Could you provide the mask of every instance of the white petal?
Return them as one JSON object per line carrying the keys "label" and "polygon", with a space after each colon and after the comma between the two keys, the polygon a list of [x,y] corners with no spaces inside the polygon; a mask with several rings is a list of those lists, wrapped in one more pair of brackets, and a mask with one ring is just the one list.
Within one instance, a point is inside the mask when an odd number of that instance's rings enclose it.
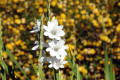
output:
{"label": "white petal", "polygon": [[32,49],[33,50],[35,50],[39,48],[39,45],[35,45]]}
{"label": "white petal", "polygon": [[50,33],[48,37],[51,39],[54,39],[56,37]]}
{"label": "white petal", "polygon": [[41,24],[40,20],[37,19],[37,27],[39,28]]}
{"label": "white petal", "polygon": [[44,35],[47,36],[50,34],[48,32],[44,32]]}
{"label": "white petal", "polygon": [[38,29],[37,25],[36,27],[33,27],[34,30]]}
{"label": "white petal", "polygon": [[54,26],[49,20],[47,24],[48,24],[48,29],[51,30],[52,30]]}
{"label": "white petal", "polygon": [[51,48],[54,48],[54,42],[52,41],[48,43]]}
{"label": "white petal", "polygon": [[43,42],[42,41],[42,46],[45,47],[49,47],[47,43]]}
{"label": "white petal", "polygon": [[[50,50],[50,54],[52,57],[56,56],[57,54],[54,50]],[[59,56],[57,56],[57,57],[58,57]]]}
{"label": "white petal", "polygon": [[56,19],[52,20],[52,23],[54,23],[54,25],[58,26],[58,21],[59,20]]}
{"label": "white petal", "polygon": [[68,49],[68,46],[63,46],[64,49]]}
{"label": "white petal", "polygon": [[39,41],[34,41],[36,42],[34,43],[39,45]]}
{"label": "white petal", "polygon": [[63,61],[62,64],[65,64],[69,61]]}
{"label": "white petal", "polygon": [[64,36],[65,34],[66,33],[62,30],[58,30],[56,34],[58,36]]}
{"label": "white petal", "polygon": [[47,67],[52,68],[54,66],[51,64]]}
{"label": "white petal", "polygon": [[57,46],[61,46],[60,47],[64,46],[65,42],[64,40],[60,40],[57,42]]}
{"label": "white petal", "polygon": [[59,67],[55,65],[54,66],[54,67],[57,71],[59,68]]}
{"label": "white petal", "polygon": [[59,29],[63,29],[63,25],[57,26],[59,27]]}
{"label": "white petal", "polygon": [[51,51],[51,48],[50,47],[45,50],[47,51]]}
{"label": "white petal", "polygon": [[63,61],[66,55],[61,55],[60,60]]}
{"label": "white petal", "polygon": [[58,67],[63,68],[65,67],[62,65]]}
{"label": "white petal", "polygon": [[60,40],[61,38],[57,36],[54,36],[55,39]]}
{"label": "white petal", "polygon": [[43,24],[43,28],[47,31],[49,31],[48,27],[44,25]]}
{"label": "white petal", "polygon": [[60,58],[61,57],[57,54],[56,53],[56,57],[59,61]]}
{"label": "white petal", "polygon": [[33,30],[29,32],[32,33],[39,32],[38,28],[37,30]]}

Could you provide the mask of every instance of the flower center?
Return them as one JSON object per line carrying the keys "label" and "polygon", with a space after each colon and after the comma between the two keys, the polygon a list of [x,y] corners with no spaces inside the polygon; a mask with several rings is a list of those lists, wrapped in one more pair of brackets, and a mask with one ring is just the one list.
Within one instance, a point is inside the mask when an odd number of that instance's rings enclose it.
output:
{"label": "flower center", "polygon": [[55,29],[54,31],[53,29],[51,32],[52,35],[55,35],[56,33]]}
{"label": "flower center", "polygon": [[58,60],[57,59],[56,65],[59,66],[60,65],[60,61]]}
{"label": "flower center", "polygon": [[58,49],[59,48],[54,48],[54,52],[55,50],[57,53]]}

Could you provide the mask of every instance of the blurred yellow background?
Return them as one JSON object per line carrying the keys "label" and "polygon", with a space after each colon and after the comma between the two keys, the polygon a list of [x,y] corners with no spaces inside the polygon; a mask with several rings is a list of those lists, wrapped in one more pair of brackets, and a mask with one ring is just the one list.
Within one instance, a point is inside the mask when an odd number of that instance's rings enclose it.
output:
{"label": "blurred yellow background", "polygon": [[[75,50],[75,60],[78,65],[79,63],[79,70],[83,75],[85,80],[92,80],[96,79],[94,74],[96,74],[97,80],[104,80],[104,47],[103,43],[107,43],[108,51],[109,54],[113,54],[113,60],[114,68],[116,76],[116,80],[120,80],[120,75],[119,77],[120,71],[120,19],[120,0],[51,0],[51,16],[55,16],[58,20],[59,21],[59,25],[64,25],[64,30],[66,34],[64,38],[66,39],[66,43],[69,47],[68,51],[71,50],[74,54],[74,48]],[[37,78],[35,73],[32,68],[31,63],[32,61],[36,66],[38,60],[37,53],[36,51],[32,51],[31,49],[34,45],[34,41],[38,40],[36,34],[30,34],[30,32],[35,25],[35,20],[40,18],[43,12],[47,18],[47,0],[0,0],[0,18],[2,18],[3,37],[2,37],[4,42],[6,45],[14,55],[15,58],[19,63],[24,70],[28,75],[31,80],[36,80]],[[47,67],[48,64],[46,62],[43,69],[45,73],[44,77],[45,76],[46,80],[51,80],[53,75],[53,74],[52,70]],[[62,72],[64,76],[64,80],[70,79],[71,69],[69,64],[67,63],[64,68]],[[20,72],[17,66],[15,66],[15,71],[16,79],[20,77],[20,80],[25,80],[25,76]],[[13,64],[6,52],[3,52],[4,59],[11,69],[12,64]],[[9,80],[11,80],[10,76],[9,75]],[[76,42],[76,48],[75,45],[75,40]]]}

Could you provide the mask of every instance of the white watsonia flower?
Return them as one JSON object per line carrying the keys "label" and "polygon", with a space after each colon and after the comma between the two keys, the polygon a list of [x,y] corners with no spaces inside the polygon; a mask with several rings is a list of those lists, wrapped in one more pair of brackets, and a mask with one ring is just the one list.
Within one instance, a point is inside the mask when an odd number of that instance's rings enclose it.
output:
{"label": "white watsonia flower", "polygon": [[41,66],[45,63],[43,62],[49,62],[50,60],[50,58],[45,56],[44,50],[42,53],[42,56],[40,60]]}
{"label": "white watsonia flower", "polygon": [[[35,45],[36,44],[32,49],[33,50],[37,50],[39,47],[39,41],[35,41]],[[42,42],[42,47],[48,47],[48,43],[47,45],[43,40]]]}
{"label": "white watsonia flower", "polygon": [[51,56],[53,57],[57,57],[55,58],[60,59],[62,56],[62,58],[66,56],[67,54],[65,50],[66,49],[68,49],[68,46],[63,45],[65,44],[65,41],[64,40],[60,40],[58,41],[54,39],[55,40],[53,40],[49,42],[48,41],[49,47],[45,50],[48,51],[49,51]]}
{"label": "white watsonia flower", "polygon": [[39,32],[40,31],[40,27],[41,23],[40,20],[37,19],[37,26],[32,28],[35,29],[29,32],[31,33]]}
{"label": "white watsonia flower", "polygon": [[50,62],[49,60],[50,65],[47,67],[51,68],[52,68],[52,67],[56,69],[56,70],[60,68],[64,68],[63,64],[66,64],[67,62],[68,61],[63,61],[63,59],[59,59],[59,60],[55,57],[51,57]]}
{"label": "white watsonia flower", "polygon": [[52,22],[48,21],[47,26],[43,25],[43,27],[45,30],[44,35],[47,36],[51,39],[55,39],[60,40],[63,35],[64,37],[65,33],[62,29],[63,29],[63,25],[58,26],[58,22],[57,19],[53,19],[55,20],[52,20]]}

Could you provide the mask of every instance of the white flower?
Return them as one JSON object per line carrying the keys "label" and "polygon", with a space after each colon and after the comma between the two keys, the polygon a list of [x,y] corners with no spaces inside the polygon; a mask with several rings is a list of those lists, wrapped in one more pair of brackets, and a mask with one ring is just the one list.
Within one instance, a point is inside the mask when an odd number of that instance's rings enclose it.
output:
{"label": "white flower", "polygon": [[67,62],[68,61],[63,61],[63,59],[59,59],[59,60],[55,57],[51,57],[50,62],[49,60],[50,65],[47,67],[51,68],[52,68],[52,67],[56,69],[56,70],[60,68],[64,68],[63,64],[66,64]]}
{"label": "white flower", "polygon": [[54,39],[55,40],[53,40],[48,43],[49,45],[49,47],[45,50],[48,51],[49,51],[51,56],[54,57],[56,56],[57,59],[60,59],[61,57],[65,57],[67,54],[65,50],[66,49],[68,49],[68,46],[64,46],[65,42],[64,40],[60,40],[58,41]]}
{"label": "white flower", "polygon": [[[40,59],[41,67],[44,63],[45,62],[50,62],[50,57],[46,57],[45,54],[44,50],[42,50],[42,57]],[[38,66],[38,65],[39,64],[35,65]]]}
{"label": "white flower", "polygon": [[31,33],[39,32],[40,31],[40,27],[41,23],[40,20],[37,19],[37,26],[32,28],[35,29],[29,32]]}
{"label": "white flower", "polygon": [[40,60],[41,66],[45,63],[43,62],[49,62],[50,60],[50,58],[45,56],[44,50],[42,53],[42,56]]}
{"label": "white flower", "polygon": [[[39,47],[39,41],[35,41],[35,45],[36,44],[32,49],[33,50],[37,50]],[[48,47],[48,46],[43,40],[42,43],[42,47]]]}
{"label": "white flower", "polygon": [[58,26],[58,22],[57,19],[53,19],[55,20],[52,20],[52,22],[48,21],[47,26],[43,25],[43,27],[45,30],[44,35],[47,36],[51,39],[55,39],[60,40],[63,35],[64,37],[65,33],[62,29],[63,29],[63,25]]}

